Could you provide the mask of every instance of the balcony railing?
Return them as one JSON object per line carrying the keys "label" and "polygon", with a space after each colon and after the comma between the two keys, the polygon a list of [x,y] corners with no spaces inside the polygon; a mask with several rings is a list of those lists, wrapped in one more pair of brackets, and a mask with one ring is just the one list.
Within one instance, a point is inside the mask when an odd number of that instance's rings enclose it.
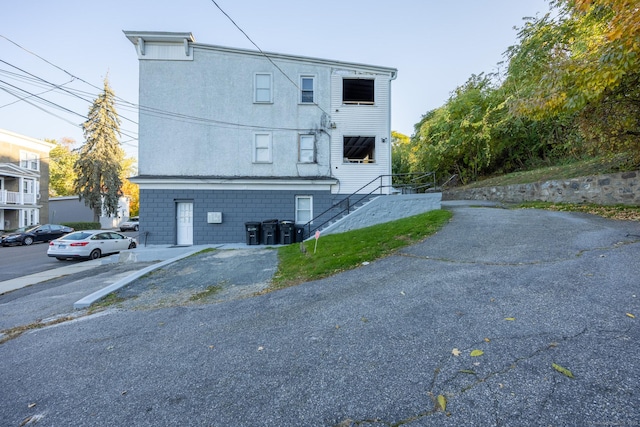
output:
{"label": "balcony railing", "polygon": [[37,197],[35,193],[27,193],[13,192],[5,190],[0,190],[0,204],[30,205],[36,204]]}

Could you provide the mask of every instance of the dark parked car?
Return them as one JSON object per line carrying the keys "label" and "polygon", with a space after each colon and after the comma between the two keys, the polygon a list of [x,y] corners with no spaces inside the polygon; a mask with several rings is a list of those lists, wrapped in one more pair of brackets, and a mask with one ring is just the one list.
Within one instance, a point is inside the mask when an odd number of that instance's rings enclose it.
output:
{"label": "dark parked car", "polygon": [[12,232],[9,232],[0,236],[0,243],[2,246],[17,245],[30,245],[35,242],[48,242],[74,231],[74,229],[72,228],[57,224],[47,224],[43,225],[36,225],[20,228]]}

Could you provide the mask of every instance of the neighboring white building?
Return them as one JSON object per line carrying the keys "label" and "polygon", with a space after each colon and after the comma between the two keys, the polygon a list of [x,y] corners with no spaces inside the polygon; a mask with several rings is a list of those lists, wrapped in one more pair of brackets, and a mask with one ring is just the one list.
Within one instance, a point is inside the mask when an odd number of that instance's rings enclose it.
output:
{"label": "neighboring white building", "polygon": [[47,222],[48,218],[49,152],[56,146],[54,144],[0,129],[0,230],[8,230],[36,224],[43,224]]}
{"label": "neighboring white building", "polygon": [[130,180],[140,185],[140,208],[141,230],[147,231],[149,244],[198,244],[237,242],[245,239],[245,223],[276,218],[304,224],[354,192],[366,194],[383,184],[378,194],[389,193],[391,168],[391,81],[396,78],[397,70],[393,68],[200,44],[188,33],[145,32],[125,31],[127,38],[135,45],[139,60],[139,175]]}

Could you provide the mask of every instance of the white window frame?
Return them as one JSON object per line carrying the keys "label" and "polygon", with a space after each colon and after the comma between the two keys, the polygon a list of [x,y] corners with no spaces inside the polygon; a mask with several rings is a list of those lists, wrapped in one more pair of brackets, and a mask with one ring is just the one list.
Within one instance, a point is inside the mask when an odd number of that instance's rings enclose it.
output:
{"label": "white window frame", "polygon": [[[254,103],[266,104],[273,103],[273,77],[272,73],[254,73]],[[268,87],[263,83],[268,81]],[[269,96],[263,96],[266,92]],[[263,79],[264,76],[268,79]],[[269,99],[262,99],[267,98]]]}
{"label": "white window frame", "polygon": [[[313,219],[313,196],[309,195],[299,195],[295,197],[295,224],[305,224],[309,222]],[[309,200],[309,208],[304,210],[305,212],[308,211],[308,219],[302,218],[300,214],[303,210],[300,207],[300,200]]]}
{"label": "white window frame", "polygon": [[316,163],[315,136],[314,134],[299,134],[298,143],[298,163]]}
{"label": "white window frame", "polygon": [[20,150],[20,167],[27,169],[36,171],[40,171],[40,158],[39,154],[27,151]]}
{"label": "white window frame", "polygon": [[[264,132],[262,133],[254,133],[253,140],[253,163],[272,163],[272,134]],[[264,154],[261,153],[266,153],[266,157]]]}
{"label": "white window frame", "polygon": [[[299,99],[300,104],[315,104],[316,96],[315,98],[316,86],[316,79],[314,75],[301,75],[300,78],[300,101]],[[304,94],[305,90],[303,82],[306,79],[310,79],[312,87],[311,88],[311,93],[312,97],[311,101],[304,101]]]}

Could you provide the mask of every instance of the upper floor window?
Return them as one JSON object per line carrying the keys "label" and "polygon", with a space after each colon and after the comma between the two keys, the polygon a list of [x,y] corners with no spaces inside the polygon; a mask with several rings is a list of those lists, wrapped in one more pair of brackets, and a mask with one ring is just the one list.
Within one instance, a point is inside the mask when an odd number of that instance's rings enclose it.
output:
{"label": "upper floor window", "polygon": [[271,134],[267,133],[258,133],[254,135],[253,163],[272,163],[272,153]]}
{"label": "upper floor window", "polygon": [[35,153],[24,151],[20,151],[20,167],[36,171],[39,171],[39,155]]}
{"label": "upper floor window", "polygon": [[343,157],[345,163],[375,163],[375,137],[367,136],[344,136],[343,141]]}
{"label": "upper floor window", "polygon": [[254,103],[272,103],[272,75],[269,73],[256,73],[254,79]]}
{"label": "upper floor window", "polygon": [[301,94],[301,98],[300,103],[314,103],[314,76],[302,76],[300,82]]}
{"label": "upper floor window", "polygon": [[315,163],[315,136],[311,134],[312,135],[299,135],[299,150],[298,161],[301,163]]}
{"label": "upper floor window", "polygon": [[343,103],[348,104],[373,104],[375,99],[374,94],[375,79],[343,78]]}

